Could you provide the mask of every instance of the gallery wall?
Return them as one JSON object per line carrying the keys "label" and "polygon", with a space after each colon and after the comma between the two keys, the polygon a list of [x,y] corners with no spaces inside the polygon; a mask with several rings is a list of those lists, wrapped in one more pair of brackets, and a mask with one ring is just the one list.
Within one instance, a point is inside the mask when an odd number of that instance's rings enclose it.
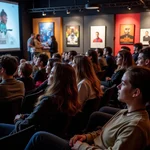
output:
{"label": "gallery wall", "polygon": [[114,48],[114,15],[96,15],[92,16],[84,16],[84,53],[90,49],[90,34],[91,26],[104,26],[106,27],[105,36],[105,42],[106,40],[105,46],[109,46],[113,48]]}
{"label": "gallery wall", "polygon": [[123,24],[134,24],[135,28],[134,41],[134,43],[136,43],[140,41],[140,13],[136,13],[134,14],[118,14],[116,15],[115,24],[115,53],[114,51],[115,55],[116,55],[120,49],[121,47],[122,46],[126,46],[130,47],[132,54],[133,52],[133,44],[128,45],[121,45],[119,40],[120,36],[120,25]]}
{"label": "gallery wall", "polygon": [[[64,51],[68,51],[73,50],[77,51],[77,53],[82,53],[83,51],[83,17],[81,16],[75,16],[73,17],[64,17],[63,20],[63,45]],[[74,46],[74,47],[67,46],[66,41],[66,27],[68,26],[79,26],[79,32],[80,30],[79,35],[79,45],[78,47]]]}
{"label": "gallery wall", "polygon": [[42,22],[54,22],[54,32],[56,39],[59,44],[58,45],[58,52],[61,53],[63,52],[63,45],[62,36],[63,34],[62,29],[63,31],[62,24],[62,18],[60,17],[56,17],[52,18],[34,18],[33,21],[33,31],[35,34],[39,34],[39,23]]}

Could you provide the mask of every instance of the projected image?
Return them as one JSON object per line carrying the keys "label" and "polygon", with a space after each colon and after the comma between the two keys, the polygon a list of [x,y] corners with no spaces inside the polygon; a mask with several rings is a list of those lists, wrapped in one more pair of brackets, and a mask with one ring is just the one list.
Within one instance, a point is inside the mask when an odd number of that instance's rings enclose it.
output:
{"label": "projected image", "polygon": [[41,41],[43,44],[47,42],[50,43],[50,37],[54,35],[54,23],[52,22],[40,22],[39,25],[39,32],[41,36]]}
{"label": "projected image", "polygon": [[20,49],[20,41],[19,26],[18,9],[18,5],[10,3],[0,2],[0,7],[1,5],[0,10],[0,49],[5,50],[5,49],[7,50],[12,49],[16,49],[16,50]]}

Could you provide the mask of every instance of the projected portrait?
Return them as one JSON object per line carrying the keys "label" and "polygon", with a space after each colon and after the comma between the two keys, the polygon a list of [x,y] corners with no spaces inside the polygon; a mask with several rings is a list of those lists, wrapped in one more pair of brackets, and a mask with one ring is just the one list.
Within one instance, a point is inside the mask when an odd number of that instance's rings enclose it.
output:
{"label": "projected portrait", "polygon": [[2,11],[0,13],[0,44],[6,44],[13,45],[15,41],[11,34],[9,32],[13,30],[11,28],[10,30],[7,26],[8,17],[6,12],[3,8]]}
{"label": "projected portrait", "polygon": [[66,26],[66,46],[69,47],[78,47],[79,45],[80,37],[79,39],[80,35],[80,26],[76,25],[68,25],[70,26]]}
{"label": "projected portrait", "polygon": [[133,44],[134,42],[134,31],[135,33],[134,29],[135,31],[134,26],[133,24],[121,24],[120,27],[120,44]]}
{"label": "projected portrait", "polygon": [[39,33],[41,36],[41,42],[44,43],[49,42],[47,43],[51,42],[49,41],[51,36],[55,35],[54,34],[54,22],[40,22],[39,25]]}
{"label": "projected portrait", "polygon": [[90,47],[93,48],[104,48],[105,46],[105,26],[91,26],[91,33],[90,38],[91,36],[90,43]]}
{"label": "projected portrait", "polygon": [[147,29],[140,29],[140,42],[144,45],[149,45],[150,37],[150,28],[145,28]]}

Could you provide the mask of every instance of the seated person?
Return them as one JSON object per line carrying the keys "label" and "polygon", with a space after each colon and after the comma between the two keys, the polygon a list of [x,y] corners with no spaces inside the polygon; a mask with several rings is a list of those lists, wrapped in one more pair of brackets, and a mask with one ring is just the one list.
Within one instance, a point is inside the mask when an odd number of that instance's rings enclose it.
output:
{"label": "seated person", "polygon": [[16,71],[18,66],[18,62],[16,58],[14,56],[8,55],[2,55],[0,58],[0,75],[2,79],[2,82],[0,84],[0,102],[1,100],[5,100],[9,101],[17,98],[23,97],[25,93],[24,85],[23,82],[16,80],[13,76]]}
{"label": "seated person", "polygon": [[57,150],[61,149],[84,150],[93,149],[102,150],[106,149],[119,150],[141,150],[145,148],[150,142],[150,124],[148,114],[146,110],[145,104],[150,100],[149,89],[147,88],[150,84],[150,70],[146,68],[142,67],[135,66],[127,69],[125,73],[122,78],[122,81],[120,85],[118,85],[118,100],[119,100],[127,104],[127,109],[120,110],[114,117],[103,126],[103,128],[98,130],[91,133],[80,135],[76,135],[70,139],[69,143],[63,139],[49,133],[45,132],[38,132],[33,135],[26,147],[25,150],[31,150],[29,149],[36,150],[42,149],[44,150],[53,149]]}
{"label": "seated person", "polygon": [[38,69],[35,73],[33,79],[34,77],[34,81],[36,85],[36,87],[40,86],[40,84],[43,84],[41,83],[47,79],[46,67],[48,59],[48,56],[45,54],[39,54],[39,55],[36,61],[36,64],[35,64],[38,68]]}
{"label": "seated person", "polygon": [[33,78],[31,77],[32,71],[33,69],[31,64],[24,62],[19,65],[18,74],[20,78],[17,78],[17,80],[19,80],[23,82],[25,87],[25,92],[27,92],[33,90],[35,88],[35,84]]}

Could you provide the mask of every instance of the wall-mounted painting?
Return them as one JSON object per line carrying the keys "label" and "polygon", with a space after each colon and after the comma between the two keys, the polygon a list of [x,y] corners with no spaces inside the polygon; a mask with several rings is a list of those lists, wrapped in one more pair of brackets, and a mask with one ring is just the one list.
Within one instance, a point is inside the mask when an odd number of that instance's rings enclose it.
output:
{"label": "wall-mounted painting", "polygon": [[134,38],[135,32],[135,28],[134,24],[121,24],[120,27],[120,44],[134,44]]}
{"label": "wall-mounted painting", "polygon": [[41,36],[41,41],[43,44],[47,42],[49,43],[50,41],[50,37],[54,35],[54,22],[40,22],[39,25],[39,33]]}
{"label": "wall-mounted painting", "polygon": [[150,28],[146,28],[144,29],[140,29],[140,42],[144,45],[149,45],[150,37]]}
{"label": "wall-mounted painting", "polygon": [[105,46],[105,26],[91,26],[90,41],[90,47],[93,48],[104,48]]}
{"label": "wall-mounted painting", "polygon": [[80,43],[80,26],[76,25],[67,25],[66,28],[66,46],[69,47],[79,47]]}

